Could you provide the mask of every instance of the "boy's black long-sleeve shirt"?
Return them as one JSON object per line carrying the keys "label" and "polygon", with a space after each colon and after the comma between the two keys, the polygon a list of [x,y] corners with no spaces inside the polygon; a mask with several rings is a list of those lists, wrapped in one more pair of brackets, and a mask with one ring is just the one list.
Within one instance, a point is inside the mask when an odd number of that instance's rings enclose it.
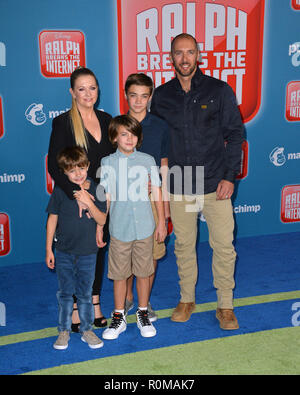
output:
{"label": "boy's black long-sleeve shirt", "polygon": [[[203,181],[203,177],[196,178],[196,166],[204,166],[204,192],[200,186],[200,191],[207,193],[215,192],[219,182],[224,179],[234,183],[236,175],[240,172],[241,156],[241,146],[244,139],[244,128],[233,90],[228,84],[220,80],[204,75],[198,67],[192,79],[190,91],[186,93],[182,88],[178,79],[176,78],[156,88],[152,99],[151,108],[152,113],[164,119],[169,124],[170,134],[169,167],[174,174],[174,166],[181,170],[181,182],[175,181],[171,176],[170,181],[169,192],[177,194],[193,194],[199,192],[199,182]],[[193,171],[190,178],[189,171],[183,172],[188,168]]]}

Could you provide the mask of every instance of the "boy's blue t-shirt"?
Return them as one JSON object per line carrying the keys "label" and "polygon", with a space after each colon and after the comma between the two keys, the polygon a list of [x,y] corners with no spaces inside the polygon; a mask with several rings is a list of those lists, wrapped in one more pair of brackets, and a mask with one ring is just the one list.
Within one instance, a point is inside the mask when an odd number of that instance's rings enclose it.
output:
{"label": "boy's blue t-shirt", "polygon": [[143,137],[141,146],[138,150],[142,152],[146,153],[154,157],[157,166],[161,167],[161,158],[168,158],[169,144],[169,129],[168,125],[165,121],[158,117],[148,112],[141,122]]}
{"label": "boy's blue t-shirt", "polygon": [[[56,237],[55,248],[60,251],[71,254],[78,255],[88,255],[96,253],[98,249],[96,242],[96,221],[92,218],[88,218],[85,212],[82,212],[82,218],[79,217],[79,208],[76,199],[70,200],[60,187],[55,186],[46,210],[50,214],[54,214],[58,215],[58,223],[56,231]],[[96,192],[96,185],[93,181],[89,179],[90,183],[90,187],[87,191],[96,198],[94,202],[97,208],[104,213],[106,213],[106,201],[101,202],[97,199]],[[102,188],[100,185],[98,188]]]}

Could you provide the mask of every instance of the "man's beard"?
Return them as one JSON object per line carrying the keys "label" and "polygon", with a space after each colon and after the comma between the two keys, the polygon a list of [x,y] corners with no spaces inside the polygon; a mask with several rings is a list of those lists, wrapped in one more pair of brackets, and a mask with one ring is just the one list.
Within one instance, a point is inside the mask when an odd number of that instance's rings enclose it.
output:
{"label": "man's beard", "polygon": [[185,77],[187,77],[193,74],[197,67],[197,63],[194,64],[194,65],[186,70],[185,70],[181,68],[175,64],[174,63],[174,67],[177,73],[182,76]]}

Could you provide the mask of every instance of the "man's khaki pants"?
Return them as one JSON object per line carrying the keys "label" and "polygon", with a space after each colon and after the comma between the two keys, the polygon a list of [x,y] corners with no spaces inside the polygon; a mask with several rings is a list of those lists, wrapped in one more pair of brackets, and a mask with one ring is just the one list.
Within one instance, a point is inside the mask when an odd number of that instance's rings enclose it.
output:
{"label": "man's khaki pants", "polygon": [[232,244],[233,240],[234,220],[231,199],[221,200],[216,200],[216,193],[201,195],[187,196],[185,201],[185,196],[179,195],[170,195],[170,203],[171,217],[176,238],[175,243],[175,254],[177,258],[178,272],[180,279],[181,299],[180,301],[184,303],[195,302],[195,289],[198,273],[196,250],[196,243],[198,227],[198,214],[201,210],[208,225],[209,239],[209,243],[213,251],[213,256],[212,267],[214,282],[214,286],[217,290],[218,307],[225,309],[233,309],[233,303],[234,273],[236,253]]}

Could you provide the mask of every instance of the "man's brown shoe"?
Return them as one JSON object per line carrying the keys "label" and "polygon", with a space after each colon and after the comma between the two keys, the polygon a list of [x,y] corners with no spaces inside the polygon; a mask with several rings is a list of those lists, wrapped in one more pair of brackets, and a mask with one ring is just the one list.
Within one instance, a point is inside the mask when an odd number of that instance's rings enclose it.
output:
{"label": "man's brown shoe", "polygon": [[217,308],[216,313],[216,317],[219,321],[220,324],[220,328],[226,330],[232,330],[239,329],[239,325],[236,317],[232,309],[223,309]]}
{"label": "man's brown shoe", "polygon": [[173,312],[172,317],[171,315],[171,320],[177,322],[185,322],[189,320],[191,315],[195,308],[195,302],[185,303],[180,302],[177,306]]}

